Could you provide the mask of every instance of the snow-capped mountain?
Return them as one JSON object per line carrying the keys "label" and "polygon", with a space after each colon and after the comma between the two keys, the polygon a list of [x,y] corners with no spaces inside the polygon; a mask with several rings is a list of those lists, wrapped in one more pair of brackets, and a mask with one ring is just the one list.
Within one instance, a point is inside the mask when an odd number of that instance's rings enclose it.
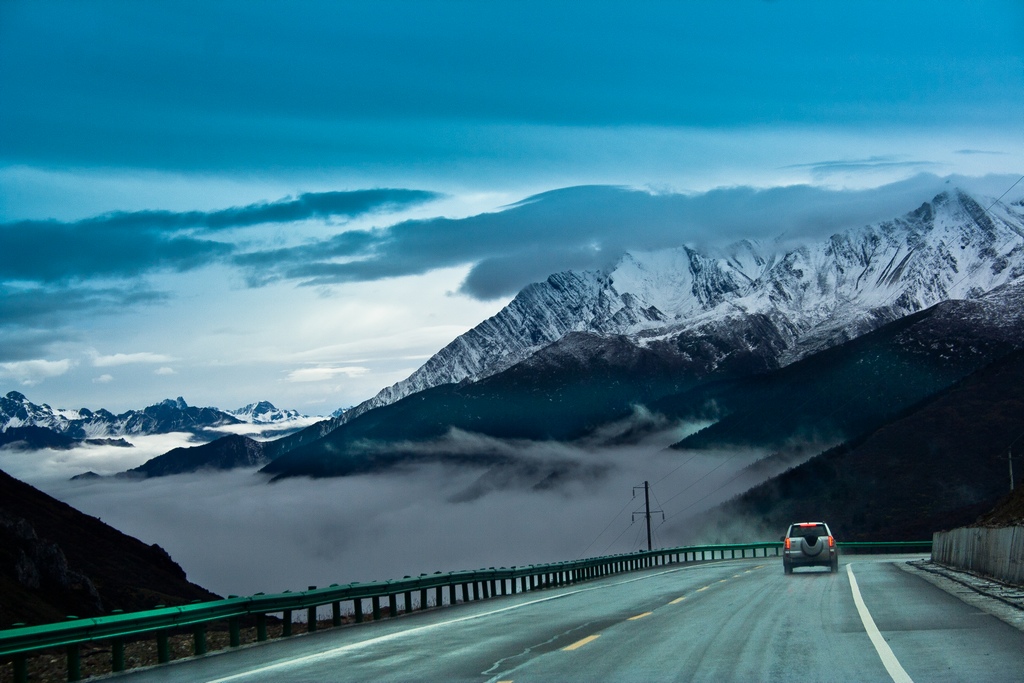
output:
{"label": "snow-capped mountain", "polygon": [[87,409],[71,410],[55,409],[46,404],[38,405],[31,402],[21,393],[13,391],[0,398],[0,429],[28,426],[43,427],[76,439],[114,437],[175,432],[187,432],[198,433],[212,428],[239,423],[240,419],[214,408],[189,406],[182,398],[168,399],[141,410],[133,410],[117,415],[102,409],[94,411]]}
{"label": "snow-capped mountain", "polygon": [[292,421],[305,417],[297,411],[278,408],[268,401],[261,401],[257,403],[252,403],[236,410],[224,411],[244,422],[255,424],[273,424]]}
{"label": "snow-capped mountain", "polygon": [[450,343],[407,378],[344,414],[342,422],[430,387],[487,377],[503,371],[574,332],[627,336],[637,347],[661,347],[686,356],[687,346],[704,337],[714,341],[708,370],[743,346],[756,344],[767,365],[780,367],[944,300],[974,298],[1024,275],[1024,202],[1005,204],[953,190],[935,196],[901,217],[832,235],[828,240],[803,243],[742,241],[724,249],[700,251],[686,246],[652,252],[627,253],[612,267],[603,271],[561,272],[523,289],[505,309]]}

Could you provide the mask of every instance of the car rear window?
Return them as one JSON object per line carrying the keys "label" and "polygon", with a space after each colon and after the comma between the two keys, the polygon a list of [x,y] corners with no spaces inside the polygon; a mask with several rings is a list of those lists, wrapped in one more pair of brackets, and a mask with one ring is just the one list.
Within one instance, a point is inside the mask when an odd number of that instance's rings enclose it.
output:
{"label": "car rear window", "polygon": [[789,537],[803,537],[810,536],[812,537],[827,536],[828,533],[825,526],[821,524],[804,526],[798,525],[792,525],[789,532]]}

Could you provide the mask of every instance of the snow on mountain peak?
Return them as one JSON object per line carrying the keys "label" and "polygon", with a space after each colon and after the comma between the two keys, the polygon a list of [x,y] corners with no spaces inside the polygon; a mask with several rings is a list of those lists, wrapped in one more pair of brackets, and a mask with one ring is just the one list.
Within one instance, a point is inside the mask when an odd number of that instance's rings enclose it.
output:
{"label": "snow on mountain peak", "polygon": [[1024,275],[1024,206],[1000,204],[955,189],[939,194],[903,216],[835,234],[824,240],[758,242],[747,239],[716,250],[682,246],[655,251],[628,252],[608,271],[565,271],[525,287],[502,311],[451,342],[405,380],[382,390],[377,396],[345,413],[349,418],[429,387],[489,376],[514,365],[573,331],[630,336],[637,345],[729,326],[755,315],[771,323],[783,349],[777,361],[783,365],[838,341],[858,336],[887,322],[947,299],[976,297]]}

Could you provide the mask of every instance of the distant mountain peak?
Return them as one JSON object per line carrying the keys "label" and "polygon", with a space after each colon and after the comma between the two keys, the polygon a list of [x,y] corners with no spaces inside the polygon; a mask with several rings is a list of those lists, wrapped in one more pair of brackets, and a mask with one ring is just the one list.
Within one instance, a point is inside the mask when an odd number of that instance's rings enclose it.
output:
{"label": "distant mountain peak", "polygon": [[256,424],[271,424],[296,420],[305,416],[295,410],[279,409],[270,401],[263,400],[256,403],[252,403],[236,410],[226,411],[230,414],[241,421]]}

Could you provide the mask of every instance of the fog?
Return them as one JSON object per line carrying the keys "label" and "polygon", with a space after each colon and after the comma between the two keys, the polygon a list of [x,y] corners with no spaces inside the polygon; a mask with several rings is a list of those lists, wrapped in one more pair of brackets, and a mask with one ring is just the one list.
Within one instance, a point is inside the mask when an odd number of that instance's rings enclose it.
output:
{"label": "fog", "polygon": [[[641,442],[620,446],[496,441],[458,433],[446,436],[489,452],[499,449],[507,459],[499,466],[481,466],[428,463],[397,468],[378,474],[316,480],[297,478],[272,483],[252,469],[137,480],[113,479],[68,481],[70,476],[89,469],[106,474],[139,464],[151,452],[185,436],[150,437],[133,449],[94,447],[63,451],[0,451],[1,469],[145,542],[162,545],[197,584],[224,595],[301,590],[313,585],[392,579],[423,573],[550,562],[632,551],[646,546],[642,487],[649,480],[655,547],[670,547],[699,539],[701,530],[692,526],[692,518],[793,463],[768,459],[759,451],[692,452],[664,450],[667,445],[703,425],[675,425],[649,433]],[[739,540],[769,540],[779,533],[745,525],[731,530]]]}

